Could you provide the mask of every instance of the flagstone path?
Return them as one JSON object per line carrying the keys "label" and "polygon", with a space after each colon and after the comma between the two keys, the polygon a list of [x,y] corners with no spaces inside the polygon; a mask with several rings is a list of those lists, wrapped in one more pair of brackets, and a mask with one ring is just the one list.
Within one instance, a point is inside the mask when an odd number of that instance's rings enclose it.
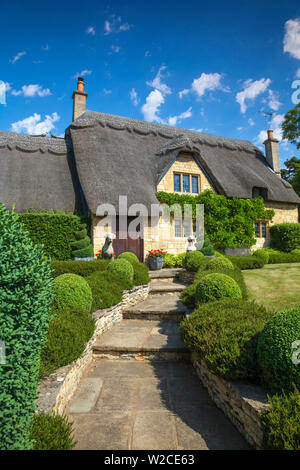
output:
{"label": "flagstone path", "polygon": [[122,322],[114,325],[112,329],[100,336],[94,347],[94,359],[85,374],[68,409],[68,413],[74,423],[74,436],[77,441],[76,449],[129,450],[178,450],[221,449],[240,450],[249,449],[248,445],[231,423],[213,403],[188,360],[189,354],[178,335],[179,320],[187,313],[187,309],[179,301],[179,293],[185,286],[173,280],[177,271],[165,269],[163,274],[166,280],[154,277],[150,286],[150,294],[147,300],[126,311]]}

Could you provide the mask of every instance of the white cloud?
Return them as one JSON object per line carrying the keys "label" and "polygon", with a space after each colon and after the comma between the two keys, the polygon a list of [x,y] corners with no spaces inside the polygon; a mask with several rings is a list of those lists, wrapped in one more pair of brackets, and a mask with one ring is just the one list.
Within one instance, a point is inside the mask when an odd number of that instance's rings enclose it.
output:
{"label": "white cloud", "polygon": [[255,124],[254,120],[251,118],[248,119],[248,123],[250,126],[254,126]]}
{"label": "white cloud", "polygon": [[138,105],[140,100],[139,101],[138,95],[135,89],[133,87],[132,90],[130,92],[130,98],[134,105],[135,106],[137,106]]}
{"label": "white cloud", "polygon": [[192,107],[189,108],[184,112],[177,116],[173,116],[168,118],[168,121],[169,125],[174,126],[176,126],[177,123],[184,119],[188,118],[192,116]]}
{"label": "white cloud", "polygon": [[14,132],[25,133],[34,135],[38,135],[42,134],[47,133],[55,127],[54,123],[58,121],[61,117],[55,112],[50,115],[46,115],[44,121],[41,121],[41,115],[35,113],[31,116],[28,117],[23,120],[12,123],[11,127],[11,131]]}
{"label": "white cloud", "polygon": [[121,16],[117,17],[113,14],[111,21],[106,20],[104,24],[104,35],[108,35],[112,33],[118,33],[130,30],[132,26],[128,23],[122,23],[122,19]]}
{"label": "white cloud", "polygon": [[222,75],[218,73],[212,73],[210,74],[202,73],[199,78],[194,79],[190,89],[185,89],[179,92],[179,96],[180,100],[184,95],[186,95],[191,92],[195,92],[198,97],[202,97],[207,91],[211,91],[219,89],[226,92],[231,91],[227,88],[224,88],[221,83]]}
{"label": "white cloud", "polygon": [[244,90],[236,94],[236,100],[240,105],[241,111],[243,114],[246,112],[247,108],[245,101],[248,100],[253,100],[259,95],[265,92],[271,83],[272,80],[263,78],[256,81],[249,79],[244,83]]}
{"label": "white cloud", "polygon": [[164,83],[162,81],[163,75],[162,77],[162,72],[168,68],[164,65],[160,67],[155,77],[152,81],[148,82],[146,82],[147,85],[155,89],[160,91],[163,95],[171,94],[172,92],[170,88]]}
{"label": "white cloud", "polygon": [[26,55],[26,51],[21,51],[23,52],[19,52],[15,57],[14,55],[13,59],[10,59],[10,62],[13,64],[19,60],[20,60],[21,57],[25,55]]}
{"label": "white cloud", "polygon": [[111,47],[111,51],[114,53],[119,53],[120,49],[120,46],[112,45]]}
{"label": "white cloud", "polygon": [[104,95],[108,95],[112,94],[112,90],[109,90],[105,88],[103,90]]}
{"label": "white cloud", "polygon": [[273,111],[277,111],[281,105],[281,103],[279,100],[279,95],[278,93],[271,90],[269,90],[269,97],[268,102],[269,106]]}
{"label": "white cloud", "polygon": [[86,34],[88,34],[94,36],[96,34],[95,27],[91,26],[89,26],[86,30]]}
{"label": "white cloud", "polygon": [[[282,134],[283,132],[281,126],[284,119],[284,114],[274,114],[270,123],[270,127],[274,132],[274,136],[277,140],[282,141]],[[263,129],[258,135],[254,141],[256,145],[261,145],[267,138],[267,132]]]}
{"label": "white cloud", "polygon": [[6,92],[10,90],[10,84],[7,82],[3,82],[1,79],[0,81],[0,104],[5,105],[6,105]]}
{"label": "white cloud", "polygon": [[77,72],[74,76],[73,78],[77,79],[79,77],[83,77],[87,75],[91,75],[92,74],[92,70],[85,69],[80,72]]}
{"label": "white cloud", "polygon": [[32,97],[36,96],[43,97],[51,95],[51,92],[49,88],[44,89],[41,85],[35,84],[31,84],[29,85],[24,85],[21,90],[12,90],[11,93],[15,96],[24,95],[24,97]]}
{"label": "white cloud", "polygon": [[147,121],[153,122],[154,121],[162,123],[162,119],[158,116],[159,111],[159,107],[164,103],[164,98],[162,94],[159,90],[155,89],[155,90],[151,91],[147,98],[146,97],[146,102],[142,107],[142,111],[144,115],[144,119]]}
{"label": "white cloud", "polygon": [[288,20],[285,24],[284,49],[284,51],[290,54],[293,58],[300,59],[300,19],[298,18],[293,20],[294,19]]}

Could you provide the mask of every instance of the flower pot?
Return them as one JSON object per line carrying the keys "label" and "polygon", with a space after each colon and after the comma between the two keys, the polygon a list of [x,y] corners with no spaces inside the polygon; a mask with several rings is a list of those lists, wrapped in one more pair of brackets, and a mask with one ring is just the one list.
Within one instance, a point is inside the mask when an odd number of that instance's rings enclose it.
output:
{"label": "flower pot", "polygon": [[164,258],[162,257],[149,257],[148,262],[149,262],[149,266],[150,270],[158,270],[162,269],[164,262]]}

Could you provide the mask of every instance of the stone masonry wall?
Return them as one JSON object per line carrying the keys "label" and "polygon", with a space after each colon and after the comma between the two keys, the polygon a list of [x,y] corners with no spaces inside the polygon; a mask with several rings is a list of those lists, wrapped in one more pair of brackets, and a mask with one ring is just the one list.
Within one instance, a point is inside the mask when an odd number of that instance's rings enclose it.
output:
{"label": "stone masonry wall", "polygon": [[195,353],[193,353],[191,359],[196,372],[203,384],[207,389],[210,396],[215,403],[231,421],[252,447],[258,450],[263,449],[263,431],[261,423],[260,415],[263,410],[267,408],[267,396],[264,390],[260,387],[255,385],[242,383],[234,383],[226,381],[210,372],[204,362],[199,359]]}
{"label": "stone masonry wall", "polygon": [[147,298],[149,291],[149,284],[142,286],[138,286],[129,291],[124,291],[122,301],[118,304],[112,307],[94,312],[93,315],[96,321],[96,326],[94,334],[87,344],[85,350],[79,358],[71,364],[60,368],[42,382],[39,387],[39,397],[37,401],[38,406],[37,411],[43,411],[48,412],[52,411],[59,414],[63,414],[67,404],[72,397],[80,381],[85,369],[92,360],[93,354],[93,347],[97,337],[112,327],[114,323],[122,321],[123,316],[122,312],[127,308],[141,302]]}

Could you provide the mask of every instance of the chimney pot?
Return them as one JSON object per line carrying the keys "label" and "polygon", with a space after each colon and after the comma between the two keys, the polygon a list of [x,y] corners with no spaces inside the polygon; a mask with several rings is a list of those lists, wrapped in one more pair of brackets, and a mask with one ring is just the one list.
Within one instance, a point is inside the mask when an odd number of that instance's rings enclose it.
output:
{"label": "chimney pot", "polygon": [[266,141],[264,142],[266,154],[266,159],[270,166],[271,166],[275,173],[281,176],[279,157],[278,142],[278,140],[274,138],[273,130],[269,129],[267,132],[268,137]]}
{"label": "chimney pot", "polygon": [[267,131],[268,137],[269,140],[273,140],[274,138],[273,130],[271,129]]}

